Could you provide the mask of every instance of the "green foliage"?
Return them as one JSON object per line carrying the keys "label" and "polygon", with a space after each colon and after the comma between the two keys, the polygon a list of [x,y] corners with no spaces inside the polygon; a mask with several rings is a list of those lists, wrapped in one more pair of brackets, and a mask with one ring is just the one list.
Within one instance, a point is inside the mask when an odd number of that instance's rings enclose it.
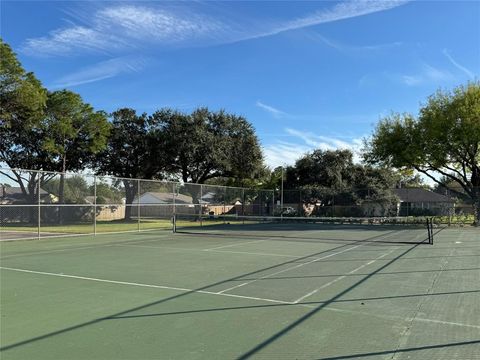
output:
{"label": "green foliage", "polygon": [[[313,214],[320,216],[364,216],[367,207],[361,208],[361,204],[372,204],[372,210],[382,208],[384,215],[388,215],[397,199],[392,190],[400,176],[387,167],[376,168],[353,163],[353,154],[348,150],[325,151],[318,149],[304,156],[296,161],[295,165],[287,168],[286,173],[284,203],[295,203],[300,202],[317,205]],[[331,213],[335,206],[335,214]]]}
{"label": "green foliage", "polygon": [[105,113],[101,111],[96,111],[88,104],[84,103],[80,95],[67,90],[50,92],[48,95],[46,117],[42,123],[44,131],[44,136],[43,147],[51,156],[58,170],[64,172],[68,170],[78,170],[82,169],[93,160],[93,156],[105,148],[110,129]]}
{"label": "green foliage", "polygon": [[135,110],[127,108],[123,108],[116,111],[111,114],[111,130],[106,149],[97,155],[96,166],[98,172],[126,178],[152,178],[157,176],[164,167],[162,152],[162,144],[161,133],[157,133],[151,120],[146,114],[137,115]]}
{"label": "green foliage", "polygon": [[255,177],[262,169],[262,155],[258,140],[252,126],[245,118],[221,111],[213,113],[206,108],[199,108],[189,115],[167,109],[163,109],[151,115],[159,129],[158,133],[165,141],[165,152],[169,158],[168,171],[179,174],[184,182],[203,183],[209,179],[221,177],[230,178],[241,180]]}
{"label": "green foliage", "polygon": [[[64,202],[70,204],[87,204],[87,196],[91,195],[90,187],[88,185],[84,177],[80,175],[73,175],[75,176],[70,176],[65,179],[64,190]],[[48,192],[58,198],[60,195],[60,185],[61,181],[60,177],[56,177],[42,184],[42,189]]]}
{"label": "green foliage", "polygon": [[41,129],[41,123],[46,105],[47,93],[33,74],[25,71],[9,46],[0,39],[0,157],[0,162],[4,162],[13,168],[41,169],[44,162],[48,162],[48,153],[43,151],[41,145],[43,138],[43,133]]}
{"label": "green foliage", "polygon": [[473,200],[476,216],[476,222],[480,224],[480,82],[475,82],[455,88],[452,92],[444,92],[440,91],[428,98],[427,103],[421,107],[418,119],[408,114],[394,114],[380,121],[375,130],[370,140],[366,141],[364,156],[366,161],[373,164],[384,164],[393,166],[397,168],[415,170],[428,176],[435,182],[441,184],[441,180],[434,174],[439,174],[457,184]]}
{"label": "green foliage", "polygon": [[0,127],[3,131],[20,126],[32,125],[43,112],[46,100],[46,91],[41,85],[40,81],[36,79],[33,73],[27,73],[22,67],[9,45],[5,43],[0,38],[0,101],[1,105],[0,110]]}

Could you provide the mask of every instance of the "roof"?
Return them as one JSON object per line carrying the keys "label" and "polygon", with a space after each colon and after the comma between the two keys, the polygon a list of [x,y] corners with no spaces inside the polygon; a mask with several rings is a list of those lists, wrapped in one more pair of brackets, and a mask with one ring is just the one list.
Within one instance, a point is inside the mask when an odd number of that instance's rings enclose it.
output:
{"label": "roof", "polygon": [[[0,204],[27,204],[32,200],[28,198],[30,197],[24,195],[20,187],[14,187],[0,186]],[[52,201],[52,196],[46,191],[40,188],[40,201],[43,203]],[[37,203],[37,199],[35,199],[34,202]]]}
{"label": "roof", "polygon": [[[2,188],[0,192],[0,196],[5,197],[16,196],[21,195],[19,196],[24,196],[20,187],[14,187],[2,186]],[[40,194],[43,195],[48,195],[49,193],[43,189],[40,189]]]}
{"label": "roof", "polygon": [[[97,204],[100,205],[120,205],[125,203],[124,198],[119,201],[120,200],[115,200],[111,198],[103,198],[105,203]],[[99,196],[95,197],[96,196],[85,196],[85,201],[90,204],[95,204]]]}
{"label": "roof", "polygon": [[[174,197],[173,193],[151,192],[146,192],[140,196],[140,199],[148,195],[153,197],[161,203],[173,203],[173,199]],[[175,201],[176,203],[180,203],[191,204],[193,200],[191,196],[189,196],[181,194],[176,194],[175,197]],[[139,203],[142,203],[141,199]],[[136,198],[135,201],[133,202],[136,202]]]}
{"label": "roof", "polygon": [[421,188],[402,188],[400,189],[394,189],[394,193],[399,197],[402,202],[418,203],[425,202],[450,203],[454,203],[454,200],[447,196],[437,193]]}

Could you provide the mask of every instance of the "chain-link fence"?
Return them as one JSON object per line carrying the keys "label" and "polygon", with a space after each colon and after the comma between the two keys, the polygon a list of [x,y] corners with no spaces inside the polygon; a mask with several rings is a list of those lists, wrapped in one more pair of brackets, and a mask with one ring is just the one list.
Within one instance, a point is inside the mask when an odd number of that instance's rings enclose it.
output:
{"label": "chain-link fence", "polygon": [[44,237],[151,230],[172,230],[172,216],[177,215],[185,221],[201,225],[202,220],[205,216],[222,221],[232,216],[249,215],[272,216],[274,207],[274,195],[272,190],[260,190],[212,185],[100,176],[79,173],[75,174],[4,168],[0,168],[0,240],[7,240]]}
{"label": "chain-link fence", "polygon": [[[338,217],[433,217],[437,223],[465,225],[473,223],[475,214],[475,200],[466,190],[458,186],[451,186],[447,187],[437,186],[433,189],[425,188],[360,189],[354,189],[338,190],[330,188],[316,187],[307,187],[300,190],[284,190],[283,195],[279,192],[275,192],[275,214],[285,216]],[[476,193],[480,195],[480,189],[474,189]]]}

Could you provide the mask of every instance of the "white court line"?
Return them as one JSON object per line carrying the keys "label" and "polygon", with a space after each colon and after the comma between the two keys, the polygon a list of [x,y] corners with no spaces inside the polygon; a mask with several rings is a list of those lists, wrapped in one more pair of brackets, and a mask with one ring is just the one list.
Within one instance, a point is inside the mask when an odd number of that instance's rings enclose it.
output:
{"label": "white court line", "polygon": [[[302,258],[306,256],[299,256],[280,254],[267,253],[253,252],[235,251],[221,250],[213,250],[209,249],[208,248],[208,252],[218,253],[222,253],[245,254],[249,255],[268,256],[277,257],[298,258]],[[207,249],[189,248],[170,247],[166,246],[148,246],[144,245],[126,244],[119,244],[115,246],[119,246],[132,247],[147,248],[162,249],[186,251],[200,251],[202,252],[207,251]]]}
{"label": "white court line", "polygon": [[69,248],[50,250],[41,251],[26,253],[7,255],[0,258],[0,259],[4,259],[16,257],[29,256],[46,254],[51,253],[69,251],[76,250],[80,250],[92,248],[102,247],[115,246],[112,244],[104,244],[102,245],[98,244],[100,245],[95,245],[80,247]]}
{"label": "white court line", "polygon": [[[236,289],[241,287],[266,278],[288,271],[319,261],[345,252],[352,250],[359,247],[369,245],[369,243],[367,242],[363,242],[360,244],[347,249],[324,256],[319,258],[315,258],[312,260],[308,262],[304,263],[285,269],[269,274],[264,276],[235,286],[229,289],[230,290]],[[387,235],[383,238],[386,238],[392,236],[397,235],[397,233],[393,233],[388,235]],[[397,249],[396,247],[394,250]]]}
{"label": "white court line", "polygon": [[174,287],[161,285],[157,285],[141,283],[129,282],[96,278],[73,275],[58,273],[54,273],[38,271],[16,268],[4,267],[0,266],[0,269],[19,272],[51,276],[98,282],[132,286],[152,288],[172,290],[186,292],[197,293],[221,296],[248,299],[268,302],[284,304],[294,304],[291,302],[278,300],[265,298],[253,297],[215,292],[185,288]]}
{"label": "white court line", "polygon": [[[2,259],[17,257],[26,256],[31,256],[39,254],[45,254],[59,252],[85,249],[92,248],[102,247],[117,246],[121,244],[112,243],[100,244],[92,244],[93,239],[90,243],[79,243],[74,245],[90,244],[93,245],[88,246],[78,247],[71,247],[59,249],[49,250],[42,250],[34,252],[30,252],[8,255],[0,257],[0,261]],[[138,242],[153,241],[161,237],[165,237],[169,235],[163,234],[161,235],[154,235],[151,237],[140,240],[130,240],[133,242]],[[124,244],[128,242],[122,243]]]}
{"label": "white court line", "polygon": [[316,258],[308,262],[299,264],[292,267],[275,272],[247,282],[234,286],[227,290],[232,290],[252,283],[278,274],[298,268],[303,266],[308,265],[317,261],[346,252],[365,245],[366,244],[361,244],[350,248],[337,252],[318,258]]}
{"label": "white court line", "polygon": [[261,240],[257,240],[245,242],[242,242],[234,244],[227,245],[210,248],[205,249],[202,251],[211,251],[219,249],[231,247],[238,246],[251,243],[254,243],[266,241],[268,239],[263,239]]}
{"label": "white court line", "polygon": [[[480,329],[480,325],[466,324],[465,323],[451,322],[439,320],[424,318],[413,318],[407,317],[407,318],[399,316],[389,315],[379,315],[375,313],[352,310],[342,309],[329,306],[322,309],[324,310],[345,313],[353,314],[362,315],[370,317],[375,317],[383,319],[392,320],[416,321],[428,323],[434,323],[438,324],[455,326],[464,327],[468,327]],[[298,304],[303,306],[311,308],[315,308],[318,306],[306,304]]]}
{"label": "white court line", "polygon": [[231,287],[218,292],[216,293],[218,294],[222,294],[226,292],[236,288],[240,286],[246,285],[248,283],[241,283],[243,284],[233,286]]}
{"label": "white court line", "polygon": [[[296,304],[292,302],[265,298],[244,296],[232,294],[227,294],[220,292],[211,292],[203,290],[196,290],[192,289],[166,286],[129,282],[111,280],[79,276],[44,272],[23,269],[4,267],[0,267],[0,269],[28,273],[51,276],[77,279],[82,280],[108,283],[131,286],[137,286],[142,287],[163,289],[187,292],[198,293],[221,296],[268,302],[287,305],[294,305],[310,308],[314,308],[317,306],[310,304]],[[374,316],[389,319],[394,319],[411,320],[423,322],[434,323],[464,327],[480,328],[478,325],[467,324],[422,318],[417,318],[413,319],[394,316],[379,316],[379,315],[366,312],[362,312],[336,308],[328,306],[323,309],[325,310],[366,315],[369,316]]]}
{"label": "white court line", "polygon": [[250,252],[239,251],[219,250],[208,250],[212,252],[222,253],[226,253],[243,254],[252,255],[267,256],[278,257],[297,258],[303,258],[308,255],[299,256],[271,253]]}
{"label": "white court line", "polygon": [[376,261],[388,255],[399,248],[395,248],[391,250],[366,263],[352,270],[346,274],[338,277],[329,282],[310,292],[306,294],[294,301],[294,303],[298,303],[309,297],[313,295],[319,291],[337,282],[358,271],[367,266],[372,264]]}
{"label": "white court line", "polygon": [[455,322],[451,322],[439,320],[423,318],[412,318],[414,319],[408,318],[408,320],[412,320],[422,322],[435,323],[447,325],[452,325],[456,326],[469,327],[480,329],[480,325],[467,324]]}

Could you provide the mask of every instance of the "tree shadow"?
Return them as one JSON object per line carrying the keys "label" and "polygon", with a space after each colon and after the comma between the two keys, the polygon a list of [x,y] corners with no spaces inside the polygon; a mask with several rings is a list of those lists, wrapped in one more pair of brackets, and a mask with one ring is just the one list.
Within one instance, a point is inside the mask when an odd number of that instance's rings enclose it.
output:
{"label": "tree shadow", "polygon": [[418,247],[421,244],[417,244],[404,251],[374,271],[353,284],[313,309],[300,317],[296,320],[258,344],[237,358],[243,360],[249,358],[280,338],[316,314],[330,304],[334,302],[368,280],[369,279],[376,274],[389,266],[397,260]]}
{"label": "tree shadow", "polygon": [[365,357],[377,356],[386,355],[400,353],[406,353],[410,352],[426,350],[435,349],[439,349],[451,347],[464,346],[480,344],[480,340],[472,340],[470,341],[466,341],[454,343],[438,344],[407,348],[403,348],[392,350],[364,353],[346,355],[330,357],[326,357],[315,359],[318,360],[334,360],[351,359],[355,359]]}
{"label": "tree shadow", "polygon": [[[140,310],[169,301],[183,297],[209,289],[209,288],[237,280],[245,276],[249,276],[261,273],[270,270],[276,269],[285,265],[297,263],[303,259],[308,259],[312,257],[344,248],[354,245],[349,243],[350,244],[343,244],[335,247],[310,254],[257,270],[220,281],[201,287],[175,295],[155,301],[135,307],[103,317],[95,319],[71,326],[45,334],[0,347],[0,351],[4,351],[16,348],[28,344],[49,338],[58,335],[96,324],[102,321],[115,317],[123,315]],[[386,236],[386,234],[382,234],[371,237],[374,238],[382,236]]]}
{"label": "tree shadow", "polygon": [[[135,318],[154,317],[188,314],[217,312],[237,310],[267,308],[292,307],[306,305],[315,305],[322,304],[325,302],[319,301],[313,302],[305,302],[295,303],[275,304],[253,305],[244,306],[228,307],[202,309],[166,312],[146,314],[128,315],[105,317],[104,320],[119,320]],[[415,294],[391,296],[379,297],[370,297],[347,299],[335,301],[331,303],[339,303],[360,302],[382,300],[386,300],[408,298],[423,297],[438,296],[451,295],[475,293],[480,293],[480,289],[478,290],[471,290],[452,292],[445,292],[425,294]]]}

